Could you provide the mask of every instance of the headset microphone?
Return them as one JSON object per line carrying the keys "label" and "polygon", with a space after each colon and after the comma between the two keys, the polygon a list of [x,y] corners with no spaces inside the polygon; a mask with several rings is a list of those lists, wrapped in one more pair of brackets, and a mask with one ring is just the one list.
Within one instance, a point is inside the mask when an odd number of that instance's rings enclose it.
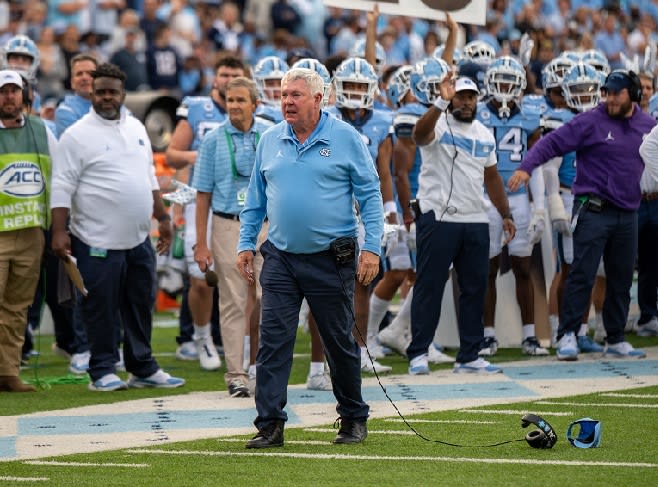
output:
{"label": "headset microphone", "polygon": [[452,112],[453,117],[461,116],[463,111],[461,108],[457,108],[457,109],[452,110],[451,114]]}
{"label": "headset microphone", "polygon": [[216,272],[211,270],[207,270],[205,273],[205,280],[206,284],[210,287],[217,287],[218,283],[218,277]]}

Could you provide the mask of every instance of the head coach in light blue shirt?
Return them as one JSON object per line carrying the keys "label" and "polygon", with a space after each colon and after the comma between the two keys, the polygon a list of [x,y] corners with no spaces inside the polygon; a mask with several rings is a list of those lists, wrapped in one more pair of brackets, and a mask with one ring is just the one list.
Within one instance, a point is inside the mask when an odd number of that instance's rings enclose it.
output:
{"label": "head coach in light blue shirt", "polygon": [[[358,132],[349,125],[320,110],[324,82],[316,72],[306,69],[290,69],[282,79],[281,105],[284,121],[272,127],[263,134],[256,151],[256,160],[249,185],[244,208],[240,215],[241,222],[237,264],[244,278],[253,283],[253,262],[257,236],[265,217],[269,219],[268,239],[260,248],[264,261],[260,279],[262,290],[262,317],[260,345],[257,358],[256,406],[258,415],[254,423],[259,431],[246,448],[264,448],[284,445],[283,431],[286,415],[287,390],[301,302],[305,296],[318,325],[330,368],[333,388],[341,424],[335,443],[359,443],[367,436],[366,423],[369,409],[361,396],[360,352],[352,336],[354,317],[352,309],[355,276],[363,284],[369,284],[377,273],[384,217],[379,181],[374,163]],[[356,248],[357,220],[353,200],[358,203],[366,234],[363,250]]]}

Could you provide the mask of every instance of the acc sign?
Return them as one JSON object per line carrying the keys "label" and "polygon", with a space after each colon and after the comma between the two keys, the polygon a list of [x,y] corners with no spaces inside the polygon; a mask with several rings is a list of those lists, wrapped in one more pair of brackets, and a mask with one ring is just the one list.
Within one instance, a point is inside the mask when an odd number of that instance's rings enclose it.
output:
{"label": "acc sign", "polygon": [[0,174],[0,191],[5,194],[16,197],[30,197],[38,195],[42,193],[44,189],[44,183],[41,172],[40,167],[35,163],[27,161],[19,161],[11,164],[4,168]]}
{"label": "acc sign", "polygon": [[486,18],[486,0],[481,0],[324,0],[324,5],[351,9],[372,11],[374,5],[378,4],[380,12],[384,14],[410,16],[425,19],[445,20],[445,12],[449,12],[455,21],[468,24],[484,25]]}

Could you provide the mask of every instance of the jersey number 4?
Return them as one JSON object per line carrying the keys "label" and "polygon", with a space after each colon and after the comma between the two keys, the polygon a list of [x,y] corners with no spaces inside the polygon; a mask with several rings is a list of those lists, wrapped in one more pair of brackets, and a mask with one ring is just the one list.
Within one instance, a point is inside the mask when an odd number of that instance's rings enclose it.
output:
{"label": "jersey number 4", "polygon": [[498,144],[498,151],[506,151],[510,153],[509,160],[515,162],[521,162],[524,149],[522,138],[522,129],[519,127],[512,127],[505,133]]}

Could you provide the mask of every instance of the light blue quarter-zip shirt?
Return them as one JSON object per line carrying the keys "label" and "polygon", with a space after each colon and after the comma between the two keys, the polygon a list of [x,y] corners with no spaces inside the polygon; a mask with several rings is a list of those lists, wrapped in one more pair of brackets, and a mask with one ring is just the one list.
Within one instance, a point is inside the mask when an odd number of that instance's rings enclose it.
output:
{"label": "light blue quarter-zip shirt", "polygon": [[269,219],[269,241],[280,250],[293,253],[306,254],[327,250],[332,241],[340,237],[357,235],[357,221],[354,200],[358,202],[366,234],[363,249],[379,255],[383,230],[384,214],[379,180],[374,163],[359,133],[348,124],[322,112],[317,128],[304,143],[300,143],[289,124],[284,121],[270,128],[262,135],[256,151],[256,159],[248,189],[245,206],[240,215],[241,228],[237,252],[255,249],[257,237],[265,217]]}

